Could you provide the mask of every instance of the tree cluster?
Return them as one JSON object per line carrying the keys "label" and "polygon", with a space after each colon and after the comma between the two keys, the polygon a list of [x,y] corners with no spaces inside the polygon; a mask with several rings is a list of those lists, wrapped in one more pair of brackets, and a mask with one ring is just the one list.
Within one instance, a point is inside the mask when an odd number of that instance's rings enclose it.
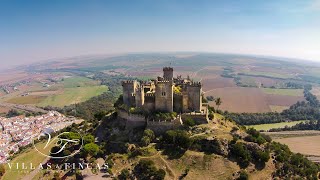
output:
{"label": "tree cluster", "polygon": [[274,177],[277,177],[289,179],[297,179],[301,178],[302,179],[304,178],[314,180],[318,179],[318,173],[320,170],[319,165],[314,164],[302,155],[298,153],[299,154],[292,153],[288,147],[288,146],[276,142],[272,142],[270,146],[270,149],[274,152],[276,163],[276,172],[274,173]]}
{"label": "tree cluster", "polygon": [[154,162],[150,160],[141,159],[139,162],[134,168],[132,172],[132,173],[127,169],[123,169],[118,177],[119,180],[137,179],[140,180],[151,180],[149,179],[158,180],[162,180],[165,178],[166,172],[162,169],[157,169]]}

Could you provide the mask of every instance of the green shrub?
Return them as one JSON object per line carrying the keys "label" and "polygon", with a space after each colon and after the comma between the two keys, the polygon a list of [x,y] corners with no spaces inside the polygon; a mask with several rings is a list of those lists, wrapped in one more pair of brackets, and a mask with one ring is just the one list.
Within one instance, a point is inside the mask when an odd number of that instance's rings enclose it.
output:
{"label": "green shrub", "polygon": [[143,137],[141,138],[141,142],[143,146],[147,146],[155,139],[155,135],[153,131],[149,129],[145,129],[147,130],[144,130]]}
{"label": "green shrub", "polygon": [[248,176],[247,172],[245,170],[241,170],[240,173],[239,178],[238,176],[237,180],[248,180],[249,179]]}
{"label": "green shrub", "polygon": [[242,168],[246,168],[249,164],[251,160],[251,157],[250,152],[243,143],[234,143],[236,144],[231,144],[230,151],[232,157],[236,158],[238,163]]}
{"label": "green shrub", "polygon": [[184,126],[185,125],[189,127],[192,127],[196,125],[195,121],[191,118],[189,117],[187,117],[184,122]]}
{"label": "green shrub", "polygon": [[256,150],[258,151],[253,152],[253,157],[254,157],[256,161],[263,163],[268,162],[270,158],[270,154],[269,151],[265,151],[265,152],[260,150]]}
{"label": "green shrub", "polygon": [[254,142],[259,144],[259,145],[263,144],[267,142],[265,138],[261,135],[261,133],[253,128],[250,128],[245,131],[249,134],[248,135],[247,138],[246,136],[244,140],[248,142]]}
{"label": "green shrub", "polygon": [[169,144],[182,148],[186,149],[187,148],[192,144],[192,141],[189,134],[185,131],[181,130],[168,130],[164,135],[162,139],[162,142],[165,144]]}
{"label": "green shrub", "polygon": [[119,180],[126,180],[130,178],[130,173],[128,169],[124,169],[120,172],[122,173],[118,176]]}
{"label": "green shrub", "polygon": [[90,144],[86,144],[83,148],[84,153],[87,155],[95,156],[99,153],[100,149],[98,145],[94,143],[88,143]]}
{"label": "green shrub", "polygon": [[159,169],[159,171],[155,166],[155,165],[153,161],[149,160],[141,159],[138,164],[134,167],[133,173],[137,179],[142,180],[148,180],[152,179],[157,180],[163,180],[165,177],[166,173],[163,169]]}

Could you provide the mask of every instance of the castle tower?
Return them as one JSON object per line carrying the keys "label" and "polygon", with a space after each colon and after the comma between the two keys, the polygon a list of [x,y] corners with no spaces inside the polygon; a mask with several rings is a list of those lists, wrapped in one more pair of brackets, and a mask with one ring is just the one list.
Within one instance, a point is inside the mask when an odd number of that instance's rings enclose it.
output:
{"label": "castle tower", "polygon": [[164,67],[163,70],[163,78],[166,80],[172,80],[173,78],[173,68],[171,67]]}
{"label": "castle tower", "polygon": [[142,84],[141,87],[139,85],[138,87],[135,94],[135,99],[136,107],[142,108],[144,104],[145,100],[144,102],[145,98],[144,87]]}
{"label": "castle tower", "polygon": [[135,80],[127,80],[129,81],[124,81],[122,82],[123,92],[123,100],[124,104],[128,106],[128,107],[135,106],[135,97],[136,91],[138,84],[139,83]]}
{"label": "castle tower", "polygon": [[191,111],[201,111],[202,101],[202,86],[200,82],[191,82],[189,85],[188,83],[186,89],[187,87],[188,97],[188,109]]}
{"label": "castle tower", "polygon": [[173,112],[173,81],[171,80],[165,80],[163,81],[156,81],[155,84],[156,89],[155,90],[155,110],[158,111],[169,112]]}
{"label": "castle tower", "polygon": [[188,112],[189,110],[189,95],[187,89],[186,85],[185,87],[184,85],[182,92],[182,111],[184,112]]}

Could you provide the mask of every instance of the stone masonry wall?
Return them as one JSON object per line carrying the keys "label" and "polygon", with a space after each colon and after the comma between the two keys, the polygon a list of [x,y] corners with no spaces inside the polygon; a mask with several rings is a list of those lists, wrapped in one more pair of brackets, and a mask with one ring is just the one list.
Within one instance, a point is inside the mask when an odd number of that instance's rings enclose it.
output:
{"label": "stone masonry wall", "polygon": [[126,129],[132,129],[138,127],[145,127],[146,125],[146,120],[144,116],[142,115],[133,114],[129,114],[129,113],[123,110],[118,110],[117,113],[119,118],[127,120],[126,121]]}

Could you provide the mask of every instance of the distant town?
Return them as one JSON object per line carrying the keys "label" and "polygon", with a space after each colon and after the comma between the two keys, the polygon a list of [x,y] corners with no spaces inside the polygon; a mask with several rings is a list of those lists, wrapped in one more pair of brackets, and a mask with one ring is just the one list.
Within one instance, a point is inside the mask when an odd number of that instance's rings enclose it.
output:
{"label": "distant town", "polygon": [[32,139],[38,136],[46,129],[51,129],[57,131],[62,129],[74,123],[78,123],[82,121],[73,117],[67,117],[55,111],[50,111],[45,114],[38,116],[27,117],[23,116],[19,116],[8,118],[0,117],[0,164],[8,162],[8,158],[13,154],[19,151],[19,148],[26,146],[32,143]]}

